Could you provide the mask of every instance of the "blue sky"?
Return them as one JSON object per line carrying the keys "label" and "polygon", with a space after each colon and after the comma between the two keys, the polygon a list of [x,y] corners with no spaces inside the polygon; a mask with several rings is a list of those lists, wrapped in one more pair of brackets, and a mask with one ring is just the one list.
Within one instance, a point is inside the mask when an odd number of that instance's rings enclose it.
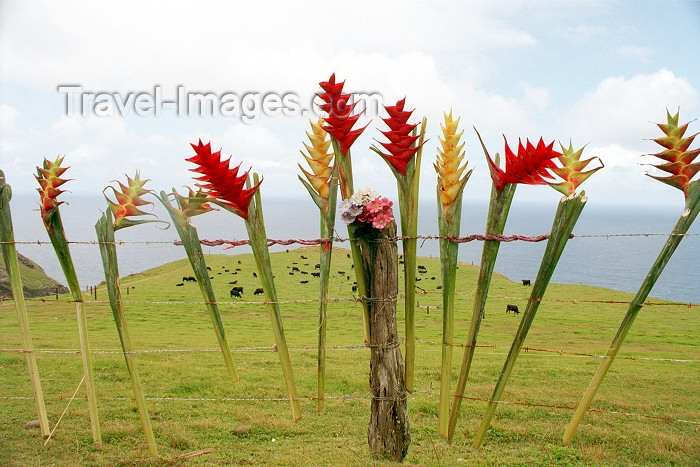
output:
{"label": "blue sky", "polygon": [[[296,178],[309,118],[298,116],[262,117],[250,124],[236,117],[182,116],[166,111],[160,116],[65,116],[65,95],[58,92],[58,85],[80,85],[85,91],[118,93],[121,97],[161,87],[165,95],[173,95],[178,84],[190,92],[237,93],[294,93],[305,103],[333,71],[346,82],[346,90],[379,93],[388,106],[404,97],[416,120],[428,116],[428,141],[423,154],[422,198],[434,197],[435,174],[432,168],[443,110],[461,117],[469,166],[476,168],[465,190],[466,199],[487,199],[491,185],[488,170],[472,126],[478,129],[491,153],[503,153],[503,135],[513,147],[520,138],[554,140],[586,147],[584,155],[601,157],[607,167],[582,185],[591,200],[603,204],[682,204],[682,193],[645,176],[644,155],[658,150],[648,139],[661,135],[653,122],[664,122],[666,109],[680,110],[682,122],[700,117],[700,2],[532,1],[496,2],[305,2],[302,6],[279,2],[252,3],[104,2],[23,2],[7,0],[0,5],[1,98],[0,107],[0,166],[16,193],[35,190],[34,169],[46,157],[64,156],[73,182],[65,187],[74,193],[99,193],[110,181],[139,170],[156,191],[191,184],[189,143],[201,138],[264,176],[263,196],[301,198],[309,197]],[[368,149],[384,126],[377,116],[353,147],[355,186],[370,186],[395,199],[395,182],[387,165]],[[540,201],[560,198],[549,187],[523,187],[517,196]]]}

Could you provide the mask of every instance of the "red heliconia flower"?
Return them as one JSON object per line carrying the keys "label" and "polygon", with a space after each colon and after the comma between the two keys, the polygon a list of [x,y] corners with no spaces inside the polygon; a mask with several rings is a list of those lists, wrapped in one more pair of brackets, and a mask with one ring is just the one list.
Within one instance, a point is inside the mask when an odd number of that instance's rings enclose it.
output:
{"label": "red heliconia flower", "polygon": [[550,170],[556,168],[553,159],[563,155],[553,149],[554,141],[546,146],[541,137],[535,148],[527,139],[524,147],[519,139],[518,153],[514,154],[510,148],[504,135],[505,145],[505,171],[500,169],[496,163],[486,154],[493,183],[497,190],[502,190],[506,185],[511,183],[534,184],[547,184],[552,182],[546,179],[552,177]]}
{"label": "red heliconia flower", "polygon": [[390,117],[383,119],[391,131],[381,131],[389,139],[389,143],[380,143],[390,154],[379,152],[385,159],[389,163],[402,175],[406,175],[407,166],[411,159],[421,147],[415,144],[420,137],[419,135],[412,136],[411,134],[418,124],[411,124],[407,123],[413,111],[404,111],[405,98],[398,101],[395,106],[384,106]]}
{"label": "red heliconia flower", "polygon": [[65,191],[58,188],[70,179],[59,178],[69,167],[64,168],[60,167],[64,158],[60,157],[53,162],[44,158],[43,168],[37,167],[37,175],[34,175],[41,187],[37,189],[40,194],[41,204],[41,215],[43,220],[47,220],[47,216],[63,202],[57,200],[57,197]]}
{"label": "red heliconia flower", "polygon": [[335,74],[332,74],[328,81],[321,82],[319,83],[324,92],[318,96],[325,102],[318,107],[328,114],[324,119],[325,123],[324,130],[338,141],[342,155],[346,155],[351,146],[367,126],[356,130],[351,130],[359,118],[359,115],[351,115],[356,103],[351,102],[352,98],[351,94],[342,94],[344,82],[335,83]]}
{"label": "red heliconia flower", "polygon": [[667,124],[656,124],[666,136],[652,140],[664,148],[662,152],[650,155],[662,159],[664,163],[653,166],[671,175],[665,177],[649,175],[651,177],[683,191],[687,199],[692,178],[700,171],[700,162],[693,162],[700,154],[700,148],[689,149],[698,133],[685,137],[684,136],[690,122],[679,125],[679,112],[672,116],[667,110]]}
{"label": "red heliconia flower", "polygon": [[250,189],[244,189],[249,170],[239,176],[240,165],[230,169],[230,158],[223,161],[221,159],[221,150],[211,153],[211,143],[203,144],[200,139],[198,145],[190,144],[197,154],[186,160],[199,166],[190,170],[202,175],[194,179],[204,183],[197,184],[206,195],[217,200],[220,204],[227,207],[244,219],[248,219],[248,207],[252,197],[259,188],[261,181]]}
{"label": "red heliconia flower", "polygon": [[114,217],[114,222],[113,227],[115,231],[122,228],[142,223],[149,222],[145,220],[135,221],[128,218],[133,216],[148,215],[154,215],[143,211],[137,207],[153,203],[146,201],[142,198],[145,194],[151,193],[151,190],[145,189],[144,186],[149,180],[141,180],[138,170],[133,179],[127,176],[127,186],[118,181],[119,190],[112,186],[107,186],[103,192],[110,188],[112,189],[116,199],[116,202],[109,199],[105,194],[110,210]]}

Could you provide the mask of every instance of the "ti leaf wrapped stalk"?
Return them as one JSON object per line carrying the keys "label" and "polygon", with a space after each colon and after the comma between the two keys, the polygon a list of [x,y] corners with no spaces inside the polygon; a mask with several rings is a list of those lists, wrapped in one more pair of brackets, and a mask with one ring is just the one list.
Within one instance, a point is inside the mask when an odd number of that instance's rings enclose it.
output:
{"label": "ti leaf wrapped stalk", "polygon": [[158,198],[168,212],[179,235],[186,252],[208,310],[230,379],[234,383],[238,382],[238,377],[231,353],[218,307],[196,227],[191,222],[190,217],[212,211],[208,196],[200,191],[195,193],[191,188],[187,197],[180,196],[174,188],[172,195],[178,207],[173,207],[167,195],[163,190]]}
{"label": "ti leaf wrapped stalk", "polygon": [[323,241],[320,252],[319,271],[319,307],[318,330],[317,375],[317,409],[319,413],[325,406],[326,333],[327,324],[328,292],[336,209],[338,186],[336,165],[332,164],[334,153],[329,151],[331,142],[323,128],[323,120],[319,119],[318,123],[311,122],[312,133],[307,133],[311,146],[304,143],[308,155],[301,151],[302,155],[310,167],[311,172],[306,171],[299,163],[300,168],[306,179],[299,176],[299,180],[303,184],[318,207],[320,212],[320,235]]}
{"label": "ti leaf wrapped stalk", "polygon": [[408,121],[413,111],[404,111],[405,98],[398,101],[395,106],[384,106],[390,117],[383,119],[390,131],[381,131],[390,142],[379,143],[388,153],[384,153],[375,147],[371,148],[387,162],[397,181],[404,262],[404,283],[405,297],[404,301],[405,323],[405,382],[407,391],[412,393],[414,384],[415,350],[415,296],[418,208],[418,201],[421,158],[427,120],[423,118],[420,131],[417,135],[417,124],[409,124]]}
{"label": "ti leaf wrapped stalk", "polygon": [[23,349],[25,353],[39,421],[41,434],[44,437],[48,437],[50,433],[48,420],[40,378],[29,325],[29,320],[25,303],[14,236],[10,207],[10,201],[12,197],[10,185],[6,184],[4,172],[0,169],[0,244],[17,314],[20,327]]}
{"label": "ti leaf wrapped stalk", "polygon": [[670,175],[664,177],[649,175],[653,178],[683,191],[685,198],[685,208],[635,296],[630,303],[628,310],[619,327],[599,367],[575,412],[563,436],[563,444],[568,445],[576,431],[583,417],[588,410],[603,380],[619,351],[637,315],[663,270],[700,211],[700,182],[691,180],[700,170],[700,162],[694,162],[700,153],[700,148],[689,149],[698,133],[684,137],[689,122],[679,126],[679,112],[672,116],[667,110],[667,124],[657,124],[665,136],[653,140],[665,149],[652,155],[663,160],[662,164],[654,166]]}
{"label": "ti leaf wrapped stalk", "polygon": [[146,438],[149,453],[154,457],[158,457],[158,450],[155,440],[139,374],[134,357],[120,290],[119,281],[118,260],[115,241],[115,231],[124,228],[148,222],[158,222],[154,220],[135,220],[130,218],[135,216],[152,215],[143,211],[138,207],[153,203],[145,201],[142,197],[152,192],[143,187],[148,180],[141,180],[138,171],[133,179],[127,177],[127,186],[118,181],[119,190],[111,186],[106,187],[112,189],[117,202],[113,201],[105,194],[108,204],[108,208],[95,225],[104,270],[108,295],[129,375],[143,431]]}
{"label": "ti leaf wrapped stalk", "polygon": [[463,191],[473,169],[464,173],[468,162],[462,164],[465,154],[463,150],[465,143],[459,143],[464,131],[458,132],[459,117],[455,121],[451,114],[444,114],[445,123],[441,127],[444,135],[440,140],[441,146],[438,150],[437,160],[434,166],[437,174],[438,223],[439,227],[443,309],[442,360],[440,382],[440,391],[438,421],[438,432],[441,437],[448,438],[449,403],[453,347],[454,311],[456,287],[456,274],[459,243],[451,242],[449,237],[457,237],[460,233],[462,199]]}
{"label": "ti leaf wrapped stalk", "polygon": [[264,293],[268,305],[270,318],[292,412],[293,419],[297,421],[301,419],[301,410],[282,322],[281,314],[276,292],[270,260],[259,189],[261,182],[257,174],[253,174],[252,185],[248,171],[239,176],[240,165],[229,169],[230,159],[221,161],[221,151],[212,153],[210,143],[204,144],[200,140],[198,144],[191,144],[196,154],[187,160],[197,165],[192,171],[202,175],[196,179],[200,188],[216,204],[240,217],[244,220]]}
{"label": "ti leaf wrapped stalk", "polygon": [[592,160],[601,160],[597,157],[585,160],[580,160],[583,150],[574,151],[570,143],[569,148],[562,147],[563,152],[558,159],[562,166],[550,169],[553,173],[563,179],[563,182],[549,184],[554,188],[566,195],[560,201],[555,215],[551,231],[539,270],[529,300],[498,380],[474,439],[473,447],[478,448],[482,442],[516,361],[557,264],[587,200],[584,192],[576,193],[577,186],[603,166],[601,161],[600,166],[586,172],[582,172]]}
{"label": "ti leaf wrapped stalk", "polygon": [[43,167],[37,167],[37,173],[35,177],[40,185],[39,191],[41,200],[41,217],[71,292],[76,311],[81,354],[87,393],[87,402],[91,425],[91,431],[94,445],[98,449],[102,447],[102,442],[95,386],[89,344],[86,312],[82,292],[72,259],[62,222],[59,207],[63,202],[56,199],[63,191],[59,187],[69,180],[60,177],[68,168],[61,167],[64,158],[58,158],[54,161],[44,160]]}
{"label": "ti leaf wrapped stalk", "polygon": [[[513,152],[505,140],[505,170],[499,169],[500,155],[496,154],[494,162],[491,158],[477,130],[477,134],[487,160],[493,184],[486,227],[486,235],[501,235],[504,229],[517,184],[547,184],[548,169],[555,168],[552,159],[562,154],[552,149],[553,142],[546,146],[541,138],[536,147],[527,140],[525,147],[519,142],[517,154]],[[481,322],[483,318],[489,288],[500,245],[498,240],[485,240],[483,247],[479,275],[461,369],[455,392],[449,423],[448,441],[452,441],[457,420],[472,362]]]}
{"label": "ti leaf wrapped stalk", "polygon": [[[350,147],[366,128],[352,129],[360,116],[352,114],[356,103],[352,102],[352,95],[343,93],[344,81],[336,83],[335,74],[332,74],[328,81],[321,82],[320,85],[324,92],[318,95],[323,102],[319,105],[320,109],[326,113],[323,129],[330,135],[338,174],[339,187],[342,200],[348,200],[354,194],[354,188]],[[351,254],[355,270],[355,275],[358,288],[358,294],[362,297],[367,297],[367,287],[364,275],[362,271],[362,257],[353,229],[348,229],[350,241]],[[369,344],[369,308],[367,303],[363,301],[363,339],[365,344]]]}

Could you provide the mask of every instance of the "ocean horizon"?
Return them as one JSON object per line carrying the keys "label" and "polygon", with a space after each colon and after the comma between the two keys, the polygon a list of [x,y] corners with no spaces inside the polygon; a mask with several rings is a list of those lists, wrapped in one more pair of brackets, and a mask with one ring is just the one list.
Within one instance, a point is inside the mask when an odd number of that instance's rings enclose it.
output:
{"label": "ocean horizon", "polygon": [[[633,293],[637,291],[680,215],[684,207],[637,207],[594,204],[588,201],[557,266],[551,282],[595,286]],[[71,243],[71,251],[82,288],[101,283],[104,278],[94,225],[107,205],[103,197],[63,195],[68,202],[60,207],[67,238]],[[126,243],[118,245],[120,275],[124,277],[186,257],[184,249],[173,243],[178,237],[174,228],[163,229],[162,224],[141,225],[118,231],[115,238]],[[686,303],[700,303],[700,239],[698,226],[693,226],[678,248],[651,292],[650,297]],[[48,241],[38,210],[38,195],[18,194],[10,202],[16,239],[18,251],[40,265],[47,274],[63,284],[65,280],[51,245]],[[310,199],[262,199],[268,239],[314,239],[319,237],[319,210]],[[535,279],[546,243],[516,241],[501,244],[495,271],[515,281]],[[504,230],[505,235],[535,236],[549,233],[557,203],[517,203],[517,195]],[[192,218],[201,239],[247,239],[244,221],[227,212],[219,211]],[[464,200],[460,236],[484,233],[489,202]],[[426,200],[420,202],[418,234],[422,236],[438,235],[436,203]],[[460,244],[459,261],[478,266],[481,258],[482,241]],[[439,257],[439,240],[427,238],[418,242],[418,256]],[[250,252],[248,247],[225,248],[203,246],[204,253],[233,255]],[[152,212],[161,220],[170,220],[162,206],[154,204]],[[336,222],[337,237],[347,238],[346,226],[338,218]],[[283,251],[297,246],[272,246],[270,251]],[[398,207],[395,202],[394,211],[398,217]],[[347,241],[336,246],[348,247]]]}

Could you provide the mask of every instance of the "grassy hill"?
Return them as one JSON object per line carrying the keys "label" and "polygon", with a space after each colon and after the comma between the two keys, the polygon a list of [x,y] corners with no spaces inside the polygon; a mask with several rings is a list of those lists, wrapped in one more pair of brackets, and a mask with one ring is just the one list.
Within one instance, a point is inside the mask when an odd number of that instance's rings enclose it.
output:
{"label": "grassy hill", "polygon": [[[235,385],[228,381],[212,327],[196,283],[182,281],[192,275],[188,261],[178,261],[121,279],[122,295],[162,459],[148,459],[118,338],[103,285],[87,304],[104,445],[99,452],[92,447],[83,388],[79,392],[46,448],[37,431],[25,431],[24,424],[36,416],[23,354],[10,350],[21,348],[15,313],[11,303],[0,303],[0,414],[0,457],[6,465],[359,465],[394,465],[369,458],[367,446],[369,352],[362,343],[360,306],[352,294],[353,271],[345,250],[334,250],[329,310],[326,410],[316,413],[317,279],[311,276],[319,255],[313,247],[272,254],[272,262],[303,413],[301,422],[292,422],[265,303],[252,292],[259,286],[252,255],[207,255],[226,333],[241,380]],[[524,309],[530,289],[496,274],[493,280],[466,396],[453,444],[449,445],[437,437],[437,420],[441,327],[439,259],[420,258],[428,272],[419,275],[416,387],[408,402],[413,439],[405,465],[601,465],[697,465],[700,458],[700,364],[700,322],[696,308],[662,302],[643,308],[605,382],[570,446],[561,446],[561,435],[625,313],[631,295],[595,287],[553,284],[549,287],[509,383],[482,448],[476,452],[469,447],[520,320],[504,311],[509,303]],[[65,296],[56,301],[28,301],[31,323],[51,426],[55,424],[82,378],[74,311]],[[478,270],[472,265],[459,264],[455,345],[465,341]],[[454,356],[453,386],[457,377],[462,351],[457,345]],[[231,299],[228,292],[233,285],[244,287],[243,299]],[[399,300],[397,320],[402,335],[403,311]]]}
{"label": "grassy hill", "polygon": [[[38,297],[50,295],[58,293],[63,294],[68,293],[70,289],[48,276],[40,266],[23,255],[18,254],[19,266],[25,297]],[[0,250],[0,297],[11,298],[12,294],[5,268],[4,259]]]}

